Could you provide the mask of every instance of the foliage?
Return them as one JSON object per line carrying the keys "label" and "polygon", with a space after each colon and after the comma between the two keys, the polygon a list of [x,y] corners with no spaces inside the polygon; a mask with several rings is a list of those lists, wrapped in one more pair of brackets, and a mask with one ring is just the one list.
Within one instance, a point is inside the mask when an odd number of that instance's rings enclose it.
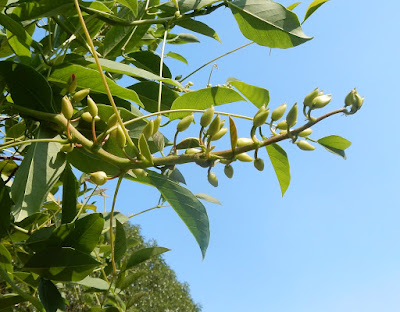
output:
{"label": "foliage", "polygon": [[[157,0],[101,0],[86,2],[75,0],[36,0],[22,1],[0,0],[1,14],[0,86],[2,90],[0,101],[2,140],[0,147],[0,240],[0,276],[6,295],[0,298],[0,309],[11,310],[13,306],[23,303],[40,311],[63,310],[75,303],[65,301],[68,285],[83,289],[82,304],[92,311],[137,311],[142,291],[130,287],[136,277],[135,272],[142,263],[169,250],[155,246],[134,250],[126,229],[127,216],[115,212],[115,203],[120,184],[128,180],[153,186],[160,192],[160,200],[153,210],[170,204],[196,239],[204,258],[209,241],[209,224],[206,209],[201,200],[217,201],[207,195],[197,196],[183,186],[185,181],[176,166],[185,163],[195,163],[208,170],[208,181],[214,186],[218,186],[218,178],[212,170],[215,165],[225,164],[225,173],[232,178],[234,161],[252,162],[257,170],[263,170],[264,164],[258,153],[261,148],[266,148],[284,195],[290,183],[290,172],[288,154],[277,143],[288,139],[302,150],[310,151],[315,149],[314,143],[320,144],[329,151],[344,157],[350,142],[335,134],[318,140],[310,138],[312,126],[336,114],[352,115],[360,109],[364,100],[354,88],[345,98],[345,106],[316,117],[311,115],[331,102],[332,96],[316,89],[305,95],[301,108],[306,122],[296,128],[299,104],[291,105],[286,114],[286,104],[269,110],[269,90],[229,77],[225,84],[194,90],[188,78],[213,60],[184,77],[172,75],[172,70],[164,64],[165,46],[200,42],[193,32],[221,41],[216,31],[198,19],[223,7],[230,8],[242,34],[252,42],[225,54],[221,57],[252,44],[274,48],[291,48],[311,40],[303,31],[298,16],[292,11],[298,3],[286,7],[273,1],[253,0],[173,0],[161,3]],[[101,185],[114,178],[118,180],[110,212],[98,213],[92,197],[104,194]],[[259,109],[253,117],[219,111],[219,105],[246,100]],[[249,138],[238,138],[235,122],[239,118],[249,121]],[[314,0],[310,4],[303,20],[307,20],[326,1]],[[184,138],[184,133],[199,117],[198,137]],[[219,139],[229,136],[230,150],[218,150]],[[126,88],[117,83],[125,76],[132,77],[137,82]],[[186,57],[170,51],[169,56],[187,63]],[[154,284],[155,273],[151,269],[146,276],[150,276],[147,288]],[[187,29],[191,33],[174,33],[175,25]],[[174,123],[177,129],[172,139],[166,135]],[[223,123],[229,118],[229,130]]]}

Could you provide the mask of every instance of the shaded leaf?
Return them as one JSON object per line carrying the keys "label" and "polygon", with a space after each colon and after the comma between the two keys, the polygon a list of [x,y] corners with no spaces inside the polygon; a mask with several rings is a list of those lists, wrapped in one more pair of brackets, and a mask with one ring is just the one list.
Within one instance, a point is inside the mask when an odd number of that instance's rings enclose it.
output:
{"label": "shaded leaf", "polygon": [[[186,93],[181,96],[174,101],[171,107],[171,110],[178,109],[193,109],[204,110],[214,105],[214,106],[240,101],[246,101],[239,93],[231,89],[223,87],[219,87],[215,86],[217,87],[206,88],[191,92]],[[174,120],[185,116],[190,114],[190,112],[180,112],[176,113],[170,113],[169,116],[170,120]]]}
{"label": "shaded leaf", "polygon": [[95,278],[88,276],[83,279],[77,282],[76,283],[80,285],[105,291],[106,290],[108,290],[110,286],[109,285],[105,280],[99,278]]}
{"label": "shaded leaf", "polygon": [[215,30],[208,26],[208,25],[196,20],[192,19],[185,19],[180,21],[178,20],[175,24],[179,26],[198,33],[203,35],[214,39],[220,42],[222,42],[221,41],[218,35]]}
{"label": "shaded leaf", "polygon": [[290,168],[288,158],[286,152],[277,144],[272,144],[266,146],[267,151],[272,164],[279,182],[282,194],[283,197],[290,183]]}
{"label": "shaded leaf", "polygon": [[10,253],[4,245],[5,244],[0,244],[0,265],[6,272],[11,273],[13,272],[13,269],[12,258]]}
{"label": "shaded leaf", "polygon": [[122,259],[127,249],[127,244],[125,231],[123,226],[117,219],[116,221],[116,229],[115,242],[114,253],[115,261],[117,262]]}
{"label": "shaded leaf", "polygon": [[138,4],[137,0],[118,0],[116,1],[130,9],[135,16],[137,16],[138,10]]}
{"label": "shaded leaf", "polygon": [[238,0],[227,2],[238,24],[241,31],[244,36],[260,45],[275,48],[281,48],[283,49],[293,47],[304,43],[312,38],[305,35],[301,27],[297,16],[292,12],[280,4],[272,1],[256,0]]}
{"label": "shaded leaf", "polygon": [[128,258],[127,263],[125,269],[126,270],[139,264],[148,260],[153,257],[160,255],[170,250],[170,249],[162,247],[147,247],[149,248],[144,248],[136,251],[132,253],[132,255]]}
{"label": "shaded leaf", "polygon": [[60,112],[60,104],[55,106],[52,102],[52,91],[46,79],[39,73],[31,67],[29,66],[9,61],[0,61],[0,76],[6,83],[12,98],[15,104],[31,109],[44,112],[55,113]]}
{"label": "shaded leaf", "polygon": [[[65,154],[60,152],[61,144],[53,142],[47,143],[40,142],[38,143],[32,143],[19,168],[15,176],[14,182],[11,188],[12,198],[15,204],[14,210],[15,218],[18,222],[30,215],[39,211],[48,194],[61,175],[66,165]],[[39,128],[36,138],[52,138],[55,136],[45,128]],[[58,135],[54,138],[61,138]]]}
{"label": "shaded leaf", "polygon": [[[181,13],[183,13],[194,10],[194,11],[199,10],[214,3],[220,1],[218,0],[179,0],[178,3],[179,9]],[[175,5],[171,2],[167,2],[162,4],[159,6],[160,9],[170,13],[175,13],[176,9]]]}
{"label": "shaded leaf", "polygon": [[351,142],[339,136],[335,135],[332,135],[325,137],[318,140],[318,143],[321,145],[330,152],[331,152],[342,157],[346,159],[345,151],[344,150],[348,148],[351,144]]}
{"label": "shaded leaf", "polygon": [[[64,86],[67,84],[69,78],[72,74],[76,75],[78,87],[83,89],[86,88],[90,88],[92,92],[97,92],[106,94],[106,91],[101,79],[97,70],[86,68],[82,66],[74,64],[65,64],[61,66],[54,67],[48,81],[59,83]],[[141,106],[143,105],[135,92],[120,86],[110,79],[106,78],[108,84],[112,94],[121,98],[133,101]]]}
{"label": "shaded leaf", "polygon": [[301,23],[304,23],[317,9],[329,0],[315,0],[308,6],[303,22]]}
{"label": "shaded leaf", "polygon": [[181,150],[179,149],[184,149],[200,147],[200,142],[198,137],[190,137],[183,140],[176,145],[176,149]]}
{"label": "shaded leaf", "polygon": [[186,182],[184,176],[182,174],[179,169],[176,168],[172,170],[169,170],[167,175],[169,179],[170,179],[176,182],[185,184],[186,186]]}
{"label": "shaded leaf", "polygon": [[125,176],[126,178],[149,185],[154,186],[158,189],[165,200],[169,203],[186,225],[195,238],[201,250],[203,257],[204,258],[209,242],[209,222],[206,210],[203,204],[187,189],[175,182],[170,180],[164,176],[148,170],[148,176],[146,177],[134,178],[128,175]]}
{"label": "shaded leaf", "polygon": [[46,311],[47,312],[56,312],[58,309],[65,310],[66,306],[64,300],[56,286],[49,280],[42,278],[41,277],[39,284],[39,297],[42,304]]}
{"label": "shaded leaf", "polygon": [[[122,224],[127,223],[129,220],[129,218],[122,213],[120,212],[114,212],[113,221],[113,227],[117,226],[116,225],[116,220],[117,220]],[[108,212],[102,213],[103,216],[105,221],[104,228],[104,229],[108,229],[110,226],[110,213]]]}
{"label": "shaded leaf", "polygon": [[259,108],[263,105],[267,106],[269,102],[270,98],[269,95],[269,91],[263,88],[262,88],[248,84],[236,79],[237,78],[228,78],[227,83],[231,84],[233,86],[237,89],[248,99],[257,107]]}
{"label": "shaded leaf", "polygon": [[8,189],[5,185],[3,180],[0,177],[0,238],[1,238],[7,234],[9,227],[11,223],[10,221],[11,217],[11,208],[13,204],[13,203],[10,198]]}
{"label": "shaded leaf", "polygon": [[8,293],[6,294],[2,294],[0,297],[0,311],[14,311],[12,310],[7,310],[7,308],[11,308],[17,304],[27,301],[28,300],[19,295],[14,293]]}
{"label": "shaded leaf", "polygon": [[220,201],[217,199],[207,194],[203,193],[198,193],[194,195],[196,196],[196,197],[202,200],[212,203],[220,205],[222,205]]}
{"label": "shaded leaf", "polygon": [[174,35],[170,34],[170,36],[167,41],[170,44],[178,44],[193,43],[197,43],[201,41],[194,35],[189,33],[180,33],[176,35]]}
{"label": "shaded leaf", "polygon": [[237,142],[238,137],[237,130],[234,120],[229,116],[230,134],[231,149],[234,150],[236,148]]}
{"label": "shaded leaf", "polygon": [[75,217],[77,213],[77,209],[76,205],[79,187],[79,183],[73,173],[71,168],[68,163],[65,168],[62,176],[63,190],[62,210],[62,214],[61,223],[68,223],[72,221]]}
{"label": "shaded leaf", "polygon": [[102,264],[89,255],[81,252],[69,247],[63,247],[61,248],[54,248],[37,253],[29,259],[23,268],[23,270],[33,272],[45,278],[60,281],[77,281],[81,280],[92,272],[94,268]]}
{"label": "shaded leaf", "polygon": [[[139,68],[143,69],[154,74],[158,76],[160,71],[160,64],[161,60],[160,56],[157,55],[149,51],[137,51],[139,52],[134,52],[129,54],[129,59],[126,60],[128,60],[134,65]],[[172,76],[170,71],[168,67],[164,64],[163,65],[163,72],[162,77],[165,78],[171,78]]]}
{"label": "shaded leaf", "polygon": [[19,19],[23,21],[58,15],[61,14],[66,14],[70,11],[74,10],[74,4],[69,0],[52,0],[50,1],[45,1],[35,2],[31,1],[27,2],[20,2],[17,7],[13,10],[13,14],[18,15]]}

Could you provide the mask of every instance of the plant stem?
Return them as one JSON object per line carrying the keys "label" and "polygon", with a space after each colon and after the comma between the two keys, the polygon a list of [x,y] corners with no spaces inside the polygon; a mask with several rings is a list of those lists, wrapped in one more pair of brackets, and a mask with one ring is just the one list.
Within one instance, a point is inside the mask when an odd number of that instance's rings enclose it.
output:
{"label": "plant stem", "polygon": [[111,210],[110,217],[110,228],[109,233],[110,237],[111,255],[111,259],[113,271],[113,276],[116,276],[116,268],[114,247],[113,230],[113,217],[115,206],[117,195],[123,178],[123,174],[121,174],[118,179],[118,180],[114,194]]}
{"label": "plant stem", "polygon": [[66,144],[69,143],[69,140],[51,139],[30,139],[32,140],[28,140],[17,142],[1,144],[0,146],[0,150],[4,150],[4,149],[12,147],[26,144],[37,143],[43,143],[54,142],[62,144]]}
{"label": "plant stem", "polygon": [[235,49],[221,55],[215,58],[201,66],[195,70],[185,77],[179,80],[181,82],[185,80],[191,76],[198,71],[210,64],[217,60],[226,56],[237,51],[250,45],[254,43],[255,42],[250,42]]}
{"label": "plant stem", "polygon": [[[163,77],[163,68],[164,56],[166,41],[168,32],[168,28],[166,28],[164,32],[164,34],[162,46],[160,63],[160,67],[159,76],[162,77]],[[159,85],[158,104],[158,112],[162,111],[161,110],[162,91],[162,87],[163,85],[162,81],[159,81]]]}

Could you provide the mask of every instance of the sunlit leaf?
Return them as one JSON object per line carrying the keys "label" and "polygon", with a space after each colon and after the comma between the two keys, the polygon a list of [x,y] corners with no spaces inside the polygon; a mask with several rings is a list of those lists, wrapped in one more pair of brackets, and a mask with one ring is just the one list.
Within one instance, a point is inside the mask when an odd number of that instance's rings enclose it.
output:
{"label": "sunlit leaf", "polygon": [[267,151],[272,164],[279,182],[282,194],[283,197],[290,183],[290,168],[288,159],[287,154],[278,144],[272,144],[266,146]]}
{"label": "sunlit leaf", "polygon": [[288,6],[287,5],[287,9],[292,11],[294,9],[300,4],[301,4],[301,2],[297,2],[292,4]]}
{"label": "sunlit leaf", "polygon": [[232,78],[228,78],[227,83],[231,84],[233,86],[237,89],[248,99],[257,107],[259,108],[263,105],[267,106],[269,102],[270,98],[269,95],[269,91],[263,88],[248,84],[236,79],[231,77]]}
{"label": "sunlit leaf", "polygon": [[186,58],[179,54],[174,52],[169,52],[165,55],[172,58],[173,58],[182,62],[186,64],[188,64],[188,62]]}
{"label": "sunlit leaf", "polygon": [[220,205],[222,205],[220,201],[219,200],[215,198],[210,195],[203,193],[199,193],[195,194],[196,197],[202,200],[212,203]]}
{"label": "sunlit leaf", "polygon": [[329,0],[314,0],[309,6],[307,9],[303,22],[304,23],[317,9]]}
{"label": "sunlit leaf", "polygon": [[183,20],[175,22],[177,23],[175,24],[179,26],[198,33],[203,35],[214,39],[220,42],[222,42],[221,41],[218,35],[215,30],[208,26],[208,25],[196,20],[192,19],[185,19]]}
{"label": "sunlit leaf", "polygon": [[342,157],[346,159],[345,151],[344,150],[348,148],[351,144],[351,142],[339,136],[335,135],[332,135],[325,137],[318,140],[318,143],[321,145],[330,152],[331,152]]}

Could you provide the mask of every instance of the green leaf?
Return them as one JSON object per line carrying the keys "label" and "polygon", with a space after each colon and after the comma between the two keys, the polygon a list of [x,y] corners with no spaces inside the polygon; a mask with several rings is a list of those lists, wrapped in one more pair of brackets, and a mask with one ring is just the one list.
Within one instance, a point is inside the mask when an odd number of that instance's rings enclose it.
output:
{"label": "green leaf", "polygon": [[172,58],[173,58],[182,62],[186,64],[188,64],[188,60],[187,62],[186,58],[179,54],[174,52],[169,52],[165,55]]}
{"label": "green leaf", "polygon": [[267,106],[269,102],[270,98],[269,95],[269,91],[263,88],[262,88],[248,84],[236,79],[237,78],[230,77],[232,78],[228,78],[227,83],[231,84],[233,86],[237,89],[248,99],[257,107],[259,108],[263,105]]}
{"label": "green leaf", "polygon": [[187,189],[175,182],[170,180],[164,176],[148,170],[148,176],[146,177],[134,178],[128,175],[124,176],[127,178],[138,182],[156,187],[160,192],[163,197],[171,206],[183,221],[195,238],[201,250],[203,257],[204,258],[209,242],[209,222],[206,210],[203,204]]}
{"label": "green leaf", "polygon": [[[0,297],[0,311],[4,312],[9,311],[15,311],[12,309],[11,308],[14,306],[23,302],[27,301],[27,299],[26,299],[21,296],[17,294],[11,293],[5,293],[7,294],[2,294]],[[9,310],[7,309],[9,308],[11,309]]]}
{"label": "green leaf", "polygon": [[62,212],[62,216],[61,223],[68,223],[72,221],[75,217],[77,213],[77,209],[76,205],[79,187],[79,183],[73,173],[71,168],[68,163],[65,168],[62,176],[63,190]]}
{"label": "green leaf", "polygon": [[117,282],[117,288],[124,290],[130,286],[138,279],[146,273],[142,272],[135,272],[129,271],[126,277],[125,277]]}
{"label": "green leaf", "polygon": [[130,9],[135,16],[137,16],[138,12],[138,4],[137,0],[117,0],[117,2],[125,6]]}
{"label": "green leaf", "polygon": [[[105,59],[100,59],[100,63],[103,69],[108,71],[114,73],[124,74],[129,76],[142,78],[152,80],[161,81],[178,87],[182,87],[180,83],[176,81],[169,78],[164,78],[142,69],[133,67],[128,65],[113,61]],[[87,58],[86,60],[90,62],[94,62],[94,58]]]}
{"label": "green leaf", "polygon": [[64,300],[56,286],[52,283],[52,281],[42,278],[41,277],[39,284],[39,297],[42,304],[46,311],[47,312],[56,312],[58,309],[65,310],[66,306]]}
{"label": "green leaf", "polygon": [[184,149],[200,147],[200,142],[198,137],[188,137],[190,138],[186,138],[177,144],[176,147],[177,150]]}
{"label": "green leaf", "polygon": [[110,286],[109,285],[106,281],[100,278],[95,278],[88,276],[86,277],[80,281],[76,282],[77,284],[88,287],[93,288],[104,291],[109,289]]}
{"label": "green leaf", "polygon": [[244,36],[260,45],[275,48],[280,48],[284,49],[296,46],[306,42],[312,38],[305,35],[301,27],[297,16],[292,12],[280,4],[272,1],[258,0],[238,0],[227,2],[238,24],[241,31]]}
{"label": "green leaf", "polygon": [[77,220],[73,223],[75,226],[74,230],[66,237],[61,246],[67,246],[75,248],[77,251],[81,251],[85,253],[90,253],[96,246],[99,241],[100,236],[104,227],[105,222],[102,214],[98,213],[92,213]]}
{"label": "green leaf", "polygon": [[92,272],[94,268],[98,267],[101,263],[97,261],[89,255],[69,247],[62,247],[60,248],[54,248],[39,252],[34,255],[28,260],[23,268],[24,271],[33,272],[45,278],[58,281],[77,281],[81,280]]}
{"label": "green leaf", "polygon": [[[140,51],[134,52],[129,54],[127,60],[137,67],[154,74],[158,76],[160,71],[160,67],[161,57],[149,51]],[[163,63],[163,71],[162,78],[171,78],[172,75],[168,67]]]}
{"label": "green leaf", "polygon": [[230,117],[232,116],[229,116],[230,136],[231,149],[234,150],[236,147],[238,138],[237,129],[233,118]]}
{"label": "green leaf", "polygon": [[282,195],[283,197],[290,183],[290,168],[288,158],[286,152],[277,144],[272,144],[266,146],[267,151],[270,159],[273,166],[281,188]]}
{"label": "green leaf", "polygon": [[13,10],[13,14],[17,15],[21,21],[36,19],[58,15],[63,14],[68,15],[68,12],[74,10],[74,4],[69,0],[51,0],[49,1],[34,1],[36,2],[29,1],[23,2],[19,1],[18,6]]}
{"label": "green leaf", "polygon": [[[127,88],[134,90],[138,95],[144,106],[145,110],[151,113],[158,111],[158,97],[159,83],[151,81],[144,81],[133,85]],[[163,84],[162,89],[162,95],[161,110],[168,110],[171,108],[172,104],[179,96],[177,92],[172,90]]]}
{"label": "green leaf", "polygon": [[170,44],[180,44],[193,43],[197,43],[201,41],[194,35],[189,33],[180,33],[176,35],[172,34],[169,34],[167,42]]}
{"label": "green leaf", "polygon": [[[189,11],[196,11],[211,5],[214,3],[219,2],[219,0],[179,0],[178,3],[179,9],[181,13],[185,13]],[[164,12],[174,13],[176,10],[175,4],[171,2],[167,2],[162,4],[159,6],[160,9],[166,11]]]}
{"label": "green leaf", "polygon": [[9,273],[13,273],[13,269],[12,258],[10,253],[7,249],[3,244],[0,244],[0,265],[5,271]]}
{"label": "green leaf", "polygon": [[301,5],[301,2],[297,2],[295,3],[294,3],[288,6],[287,7],[288,10],[293,11],[300,3]]}
{"label": "green leaf", "polygon": [[[65,65],[54,67],[52,72],[49,78],[49,81],[59,83],[64,86],[67,84],[69,78],[72,74],[76,75],[78,87],[83,89],[86,88],[90,88],[92,92],[97,92],[106,94],[106,91],[101,79],[97,70],[86,68],[82,66],[74,64],[65,64]],[[110,79],[106,78],[108,84],[112,94],[114,96],[133,101],[141,106],[143,106],[137,94],[133,91],[120,86]]]}
{"label": "green leaf", "polygon": [[122,259],[123,255],[124,256],[127,249],[126,235],[125,232],[123,225],[117,220],[116,221],[116,231],[115,242],[114,253],[115,261],[117,262]]}
{"label": "green leaf", "polygon": [[[120,212],[114,212],[113,223],[112,222],[113,227],[116,227],[116,220],[117,220],[122,224],[127,223],[129,220],[129,218],[122,213]],[[111,213],[107,212],[102,213],[103,216],[105,221],[104,228],[104,229],[108,229],[110,226],[110,217]]]}
{"label": "green leaf", "polygon": [[0,76],[7,84],[12,98],[15,104],[31,109],[44,112],[55,113],[60,112],[60,108],[61,102],[58,106],[51,102],[53,97],[52,91],[45,77],[29,66],[9,61],[0,61]]}
{"label": "green leaf", "polygon": [[344,150],[348,148],[351,144],[351,142],[339,136],[335,135],[332,135],[325,137],[318,140],[318,143],[321,145],[330,152],[331,152],[342,157],[346,159],[345,151]]}
{"label": "green leaf", "polygon": [[[10,198],[8,189],[5,185],[3,180],[0,177],[0,238],[1,238],[7,234],[10,224],[11,212],[11,208],[13,204],[13,203]],[[0,170],[1,173],[3,171],[1,170]]]}
{"label": "green leaf", "polygon": [[304,23],[317,9],[329,0],[314,0],[309,6],[307,9],[304,19],[302,23]]}
{"label": "green leaf", "polygon": [[196,196],[196,197],[202,200],[212,203],[220,205],[222,205],[220,201],[217,199],[207,194],[203,193],[198,193],[194,195]]}
{"label": "green leaf", "polygon": [[[209,88],[206,88],[191,92],[186,93],[181,96],[174,101],[171,107],[171,110],[178,109],[193,109],[204,110],[214,105],[214,106],[240,101],[246,101],[239,93],[231,89],[223,87],[213,87]],[[173,120],[184,117],[191,112],[178,112],[176,113],[170,113],[169,116],[170,120]]]}
{"label": "green leaf", "polygon": [[[64,169],[66,164],[65,158],[65,154],[60,152],[61,144],[54,142],[46,143],[41,142],[31,144],[28,151],[23,160],[15,176],[14,182],[11,188],[12,198],[15,204],[14,211],[15,219],[19,221],[39,211],[49,192],[58,180]],[[60,136],[56,136],[41,126],[38,131],[36,138],[61,138]]]}
{"label": "green leaf", "polygon": [[134,252],[133,253],[128,259],[127,262],[125,269],[126,270],[139,264],[148,260],[153,257],[160,255],[165,252],[170,251],[170,249],[162,247],[151,247],[147,248],[144,248]]}
{"label": "green leaf", "polygon": [[208,25],[196,20],[192,19],[185,19],[180,21],[178,20],[175,24],[179,26],[198,33],[209,37],[221,42],[221,41],[218,35],[215,30],[208,26]]}

